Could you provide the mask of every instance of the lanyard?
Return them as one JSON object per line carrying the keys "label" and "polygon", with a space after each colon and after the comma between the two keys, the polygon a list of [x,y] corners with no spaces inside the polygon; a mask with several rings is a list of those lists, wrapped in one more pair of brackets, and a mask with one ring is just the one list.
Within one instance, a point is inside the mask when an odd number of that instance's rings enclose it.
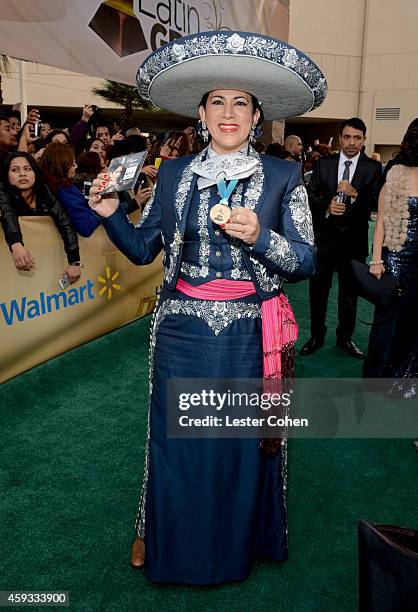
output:
{"label": "lanyard", "polygon": [[230,180],[228,186],[224,180],[217,183],[218,191],[221,198],[220,203],[228,206],[229,199],[232,193],[238,182],[238,178]]}

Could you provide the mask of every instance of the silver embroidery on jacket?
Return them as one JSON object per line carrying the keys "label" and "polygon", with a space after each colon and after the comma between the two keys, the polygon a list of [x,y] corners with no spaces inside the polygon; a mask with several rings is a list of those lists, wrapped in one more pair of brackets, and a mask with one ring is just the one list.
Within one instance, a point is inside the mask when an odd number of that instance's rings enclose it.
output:
{"label": "silver embroidery on jacket", "polygon": [[181,272],[186,275],[192,278],[206,278],[209,274],[209,266],[210,244],[208,225],[208,218],[210,194],[210,189],[203,189],[199,194],[198,223],[199,245],[199,266],[194,265],[186,262],[182,262],[181,267]]}
{"label": "silver embroidery on jacket", "polygon": [[272,292],[277,290],[281,288],[283,283],[283,279],[280,275],[276,274],[268,274],[266,267],[253,256],[250,255],[250,258],[257,281],[264,292]]}
{"label": "silver embroidery on jacket", "polygon": [[192,159],[190,163],[186,165],[181,174],[180,180],[176,188],[174,203],[179,219],[181,220],[184,207],[187,197],[189,193],[194,174],[192,167],[193,163],[201,160],[206,152],[206,148],[204,150]]}
{"label": "silver embroidery on jacket", "polygon": [[[233,238],[230,240],[230,244],[232,263],[231,278],[235,280],[252,280],[246,269],[242,259],[242,251],[239,239]],[[243,188],[243,183],[240,182],[231,197],[231,209],[241,205]]]}
{"label": "silver embroidery on jacket", "polygon": [[297,231],[303,240],[310,245],[314,245],[314,236],[311,212],[309,207],[308,196],[305,186],[299,185],[293,189],[289,205],[292,219]]}
{"label": "silver embroidery on jacket", "polygon": [[269,246],[265,254],[265,258],[272,262],[274,265],[279,266],[286,272],[294,272],[298,266],[298,257],[286,238],[278,234],[272,230],[269,230],[270,238]]}
{"label": "silver embroidery on jacket", "polygon": [[170,245],[170,252],[169,267],[165,269],[165,279],[167,283],[170,283],[174,277],[174,275],[182,241],[182,237],[179,229],[176,223],[176,227],[172,242]]}
{"label": "silver embroidery on jacket", "polygon": [[135,228],[140,228],[148,216],[151,210],[152,206],[154,202],[156,189],[156,184],[155,184],[152,191],[152,194],[143,211],[141,217],[135,225]]}

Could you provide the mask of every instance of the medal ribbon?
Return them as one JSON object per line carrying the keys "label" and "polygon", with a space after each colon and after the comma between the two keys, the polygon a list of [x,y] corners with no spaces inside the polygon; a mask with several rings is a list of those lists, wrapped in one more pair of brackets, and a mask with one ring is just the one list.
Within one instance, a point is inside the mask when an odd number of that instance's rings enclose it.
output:
{"label": "medal ribbon", "polygon": [[221,198],[220,203],[228,206],[230,197],[232,193],[238,182],[238,179],[233,179],[229,181],[227,186],[224,179],[217,183],[218,191]]}

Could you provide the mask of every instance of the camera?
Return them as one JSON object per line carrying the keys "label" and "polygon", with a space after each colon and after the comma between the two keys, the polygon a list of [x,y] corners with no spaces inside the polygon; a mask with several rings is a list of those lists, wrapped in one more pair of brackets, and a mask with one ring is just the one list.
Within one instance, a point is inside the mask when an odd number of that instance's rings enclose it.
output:
{"label": "camera", "polygon": [[89,129],[89,135],[93,138],[95,134],[96,128],[98,121],[100,118],[103,110],[96,105],[90,105],[93,110],[93,114],[90,118],[88,123]]}
{"label": "camera", "polygon": [[67,288],[71,283],[71,282],[67,274],[66,274],[61,278],[59,280],[59,286],[63,289]]}
{"label": "camera", "polygon": [[41,120],[38,120],[34,123],[33,128],[33,133],[35,138],[39,138],[41,136],[42,122]]}
{"label": "camera", "polygon": [[91,181],[84,181],[83,186],[83,190],[84,196],[87,200],[89,198],[90,194],[90,190],[92,183]]}

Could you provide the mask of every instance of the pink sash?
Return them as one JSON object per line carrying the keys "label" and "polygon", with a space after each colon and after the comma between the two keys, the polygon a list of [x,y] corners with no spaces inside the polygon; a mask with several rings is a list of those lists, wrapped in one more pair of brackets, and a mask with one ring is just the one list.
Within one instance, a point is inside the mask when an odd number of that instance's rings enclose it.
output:
{"label": "pink sash", "polygon": [[[262,326],[263,348],[263,378],[282,378],[293,377],[294,346],[298,336],[298,327],[292,309],[285,295],[281,295],[262,301]],[[224,279],[214,280],[195,287],[179,278],[176,288],[182,293],[196,299],[228,301],[238,299],[256,294],[255,287],[251,281],[233,281]]]}

